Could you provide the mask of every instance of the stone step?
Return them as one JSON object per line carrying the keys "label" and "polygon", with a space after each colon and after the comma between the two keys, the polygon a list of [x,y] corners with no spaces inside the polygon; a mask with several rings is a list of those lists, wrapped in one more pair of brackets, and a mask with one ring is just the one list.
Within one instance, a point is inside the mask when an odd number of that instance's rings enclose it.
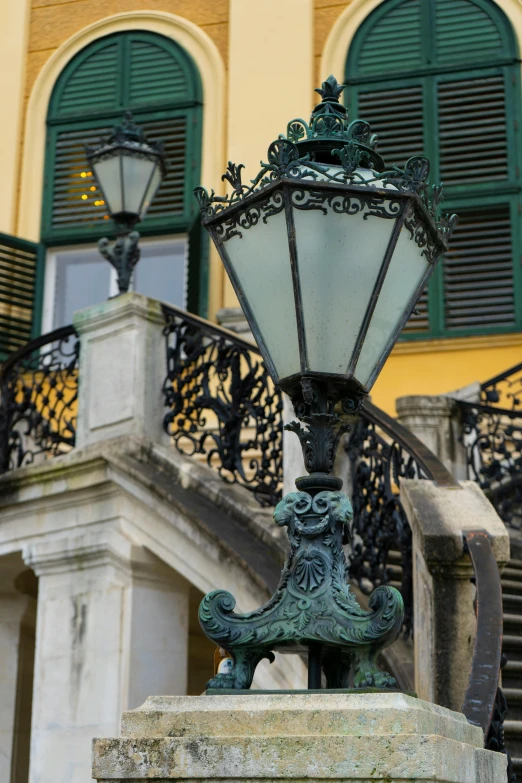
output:
{"label": "stone step", "polygon": [[514,772],[517,773],[522,773],[522,758],[520,757],[512,757],[511,759]]}
{"label": "stone step", "polygon": [[516,595],[520,594],[522,587],[522,583],[518,581],[503,579],[501,581],[502,591],[508,593],[512,592]]}
{"label": "stone step", "polygon": [[522,702],[522,688],[502,688],[503,692],[508,702]]}
{"label": "stone step", "polygon": [[505,734],[510,736],[522,738],[522,721],[510,720],[504,720],[504,728]]}
{"label": "stone step", "polygon": [[509,659],[509,653],[506,651],[522,652],[522,636],[517,635],[513,634],[504,634],[503,639],[503,649],[506,653]]}
{"label": "stone step", "polygon": [[522,569],[512,567],[511,563],[503,569],[502,576],[502,580],[510,580],[522,582]]}
{"label": "stone step", "polygon": [[514,687],[503,687],[503,692],[507,702],[508,711],[506,718],[514,722],[522,722],[522,688]]}
{"label": "stone step", "polygon": [[508,606],[513,609],[520,608],[522,613],[522,595],[520,594],[518,595],[506,593],[503,593],[503,602],[504,606]]}
{"label": "stone step", "polygon": [[516,559],[511,559],[507,565],[507,567],[513,568],[517,568],[522,570],[522,560]]}
{"label": "stone step", "polygon": [[522,661],[518,661],[508,660],[502,671],[503,671],[503,675],[505,673],[519,674],[522,677]]}
{"label": "stone step", "polygon": [[503,616],[504,627],[508,627],[518,629],[522,629],[522,614],[506,613],[504,611]]}

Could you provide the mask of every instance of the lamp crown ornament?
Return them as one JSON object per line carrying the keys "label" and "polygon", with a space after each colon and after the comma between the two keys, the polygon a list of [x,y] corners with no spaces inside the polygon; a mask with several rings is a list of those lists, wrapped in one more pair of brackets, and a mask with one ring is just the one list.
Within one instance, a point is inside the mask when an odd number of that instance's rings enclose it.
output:
{"label": "lamp crown ornament", "polygon": [[247,184],[243,180],[243,166],[230,162],[222,179],[232,189],[225,195],[199,187],[194,190],[203,222],[216,246],[274,383],[290,396],[298,420],[285,426],[300,438],[307,475],[296,479],[297,492],[287,495],[275,509],[274,523],[287,527],[291,547],[275,594],[265,606],[248,614],[234,614],[234,597],[222,590],[208,594],[200,606],[200,622],[206,635],[231,654],[234,663],[208,683],[211,689],[249,689],[258,662],[274,652],[309,652],[309,688],[321,688],[321,669],[328,688],[395,688],[397,682],[377,666],[377,656],[400,632],[404,610],[400,592],[384,584],[372,593],[368,612],[359,607],[348,585],[348,569],[342,546],[349,541],[352,512],[349,500],[341,491],[343,480],[333,475],[337,446],[370,390],[425,287],[457,224],[456,215],[441,215],[442,185],[429,185],[429,159],[418,155],[387,168],[377,150],[377,136],[364,119],[349,120],[347,108],[338,101],[345,87],[330,75],[316,91],[321,97],[308,122],[299,118],[289,121],[286,132],[271,143],[259,173]]}

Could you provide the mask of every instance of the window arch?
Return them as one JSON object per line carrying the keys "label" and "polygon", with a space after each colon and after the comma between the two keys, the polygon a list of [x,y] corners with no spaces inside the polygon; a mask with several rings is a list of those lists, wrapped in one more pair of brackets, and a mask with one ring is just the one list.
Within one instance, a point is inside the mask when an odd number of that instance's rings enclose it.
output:
{"label": "window arch", "polygon": [[148,139],[164,141],[168,169],[167,174],[139,230],[144,238],[190,234],[187,304],[193,310],[204,310],[206,261],[192,190],[199,183],[201,158],[202,90],[198,72],[189,55],[172,40],[156,33],[141,31],[128,31],[105,36],[88,45],[70,61],[55,84],[48,108],[41,239],[48,246],[92,244],[100,237],[111,233],[111,226],[102,197],[87,166],[84,144],[95,145],[120,123],[125,111],[131,111],[135,122],[143,126]]}
{"label": "window arch", "polygon": [[444,181],[445,199],[442,210],[459,212],[460,222],[445,260],[441,263],[404,334],[413,337],[441,337],[522,330],[522,285],[520,270],[519,205],[520,182],[517,145],[520,98],[519,70],[516,45],[511,25],[499,7],[490,0],[386,0],[361,24],[348,53],[346,72],[351,114],[368,120],[379,135],[379,149],[388,165],[404,163],[407,155],[426,154],[432,162],[432,181]]}

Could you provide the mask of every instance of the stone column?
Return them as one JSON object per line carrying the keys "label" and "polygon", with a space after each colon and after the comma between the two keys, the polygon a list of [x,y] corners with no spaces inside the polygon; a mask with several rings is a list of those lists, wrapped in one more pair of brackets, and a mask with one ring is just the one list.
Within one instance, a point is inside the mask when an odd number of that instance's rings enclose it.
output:
{"label": "stone column", "polygon": [[467,478],[466,454],[464,446],[459,441],[461,429],[458,407],[455,401],[449,397],[412,395],[398,398],[396,402],[396,406],[399,422],[411,431],[440,459],[455,478],[459,480]]}
{"label": "stone column", "polygon": [[94,742],[93,776],[99,783],[141,781],[200,780],[251,783],[298,780],[399,783],[410,781],[457,783],[506,783],[506,755],[483,749],[482,729],[468,724],[463,715],[399,693],[348,694],[324,693],[150,698],[143,707],[122,716],[122,739],[100,739]]}
{"label": "stone column", "polygon": [[454,710],[461,710],[470,673],[476,628],[476,621],[473,605],[475,589],[470,580],[474,572],[469,557],[464,554],[464,535],[466,531],[485,530],[489,535],[497,562],[501,568],[509,559],[509,535],[503,523],[486,497],[473,481],[461,481],[459,487],[438,487],[431,481],[401,479],[401,500],[413,533],[414,646],[415,650],[415,689],[419,697]]}
{"label": "stone column", "polygon": [[34,622],[35,600],[29,596],[12,591],[0,594],[0,777],[1,781],[17,780],[17,777],[11,777],[13,768],[22,760],[16,748],[23,746],[25,740],[28,750],[26,729],[30,712],[30,698],[28,705],[24,699],[23,686],[28,685],[30,697],[31,668],[24,665],[32,658],[24,645],[26,626]]}
{"label": "stone column", "polygon": [[48,540],[28,547],[25,556],[26,563],[34,569],[39,578],[34,694],[32,722],[30,783],[88,783],[90,772],[90,744],[94,733],[109,736],[116,734],[122,709],[138,705],[150,693],[184,693],[186,689],[188,626],[188,585],[144,550],[136,546],[118,530],[105,527],[102,532],[96,531]]}
{"label": "stone column", "polygon": [[158,442],[169,442],[162,426],[165,410],[162,391],[167,369],[165,339],[162,334],[165,323],[159,302],[134,292],[130,292],[73,314],[73,323],[81,339],[78,412],[76,443],[77,447],[126,434],[144,435]]}

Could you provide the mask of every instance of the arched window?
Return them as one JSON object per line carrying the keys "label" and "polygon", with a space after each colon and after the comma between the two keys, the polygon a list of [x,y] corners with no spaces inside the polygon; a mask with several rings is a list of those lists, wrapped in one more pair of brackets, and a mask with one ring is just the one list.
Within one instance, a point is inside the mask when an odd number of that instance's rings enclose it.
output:
{"label": "arched window", "polygon": [[44,308],[44,327],[52,328],[70,320],[74,310],[106,298],[115,289],[110,266],[97,254],[96,243],[101,236],[112,235],[113,229],[102,195],[97,189],[85,157],[84,144],[94,145],[109,135],[114,125],[120,124],[125,111],[131,111],[134,122],[144,127],[148,139],[164,141],[168,172],[144,220],[140,225],[142,257],[135,274],[135,288],[143,293],[172,301],[195,310],[204,310],[205,260],[202,256],[199,222],[192,191],[199,182],[201,150],[202,92],[199,75],[188,54],[172,40],[154,33],[134,31],[106,36],[96,41],[77,54],[63,71],[54,88],[48,109],[46,159],[41,239],[48,248]]}
{"label": "arched window", "polygon": [[450,248],[406,330],[406,336],[422,338],[460,336],[522,329],[522,278],[520,240],[520,184],[519,162],[520,80],[514,36],[507,18],[493,0],[386,0],[361,24],[348,53],[346,75],[351,114],[368,120],[379,136],[379,148],[388,166],[404,163],[407,155],[426,154],[432,163],[432,180],[444,182],[445,199],[442,210],[459,212],[460,220]]}

